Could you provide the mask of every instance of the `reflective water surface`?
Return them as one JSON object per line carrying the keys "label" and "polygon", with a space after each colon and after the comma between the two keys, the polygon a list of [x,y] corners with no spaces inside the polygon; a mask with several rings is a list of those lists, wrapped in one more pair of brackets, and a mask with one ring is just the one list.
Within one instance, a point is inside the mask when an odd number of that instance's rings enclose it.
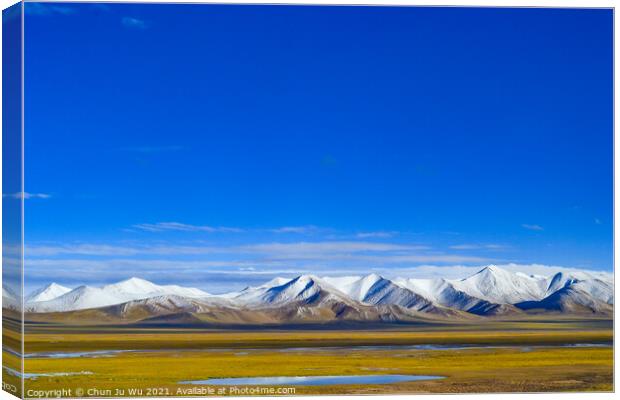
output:
{"label": "reflective water surface", "polygon": [[385,384],[399,382],[442,379],[442,376],[419,375],[351,375],[349,376],[305,376],[283,377],[263,377],[241,378],[225,378],[185,381],[178,382],[182,384],[209,385],[287,385],[314,386],[331,385],[354,384]]}

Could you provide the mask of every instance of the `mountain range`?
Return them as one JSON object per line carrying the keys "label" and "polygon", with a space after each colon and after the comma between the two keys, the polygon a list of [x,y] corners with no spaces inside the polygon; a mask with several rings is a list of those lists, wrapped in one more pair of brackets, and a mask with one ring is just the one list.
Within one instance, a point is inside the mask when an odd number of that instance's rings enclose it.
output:
{"label": "mountain range", "polygon": [[[342,277],[320,277],[312,275],[301,275],[294,278],[276,278],[264,284],[225,294],[210,294],[199,289],[170,285],[158,285],[140,278],[133,278],[101,287],[82,286],[72,289],[53,283],[36,290],[25,298],[24,305],[27,318],[36,321],[96,322],[159,323],[261,324],[320,323],[343,321],[358,322],[404,322],[433,319],[473,319],[489,317],[537,314],[558,314],[608,316],[612,314],[614,301],[613,280],[611,274],[588,272],[559,272],[551,276],[530,275],[510,271],[491,265],[464,279],[414,279],[402,278],[388,279],[376,274]],[[3,290],[3,303],[5,308],[17,303],[11,291]]]}

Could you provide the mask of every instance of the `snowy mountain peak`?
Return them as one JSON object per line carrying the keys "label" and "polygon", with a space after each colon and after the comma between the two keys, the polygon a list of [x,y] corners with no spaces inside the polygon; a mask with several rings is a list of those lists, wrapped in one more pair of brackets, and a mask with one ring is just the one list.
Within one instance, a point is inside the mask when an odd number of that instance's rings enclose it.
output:
{"label": "snowy mountain peak", "polygon": [[71,289],[68,288],[58,284],[54,282],[53,282],[47,286],[46,289],[49,290],[66,290],[64,291],[71,290]]}
{"label": "snowy mountain peak", "polygon": [[44,287],[36,290],[26,297],[25,302],[38,302],[51,300],[55,298],[59,297],[71,291],[72,289],[63,286],[55,283],[52,283]]}
{"label": "snowy mountain peak", "polygon": [[143,279],[135,277],[133,277],[114,284],[104,286],[105,291],[106,290],[118,292],[133,293],[148,293],[157,292],[160,286],[153,284],[153,283]]}
{"label": "snowy mountain peak", "polygon": [[2,308],[17,310],[21,309],[21,302],[19,299],[19,297],[10,287],[3,285],[2,292]]}
{"label": "snowy mountain peak", "polygon": [[291,281],[287,282],[288,283],[298,282],[299,283],[309,283],[313,282],[318,278],[312,275],[301,275],[297,277],[292,279]]}
{"label": "snowy mountain peak", "polygon": [[367,283],[369,284],[373,284],[385,278],[375,273],[372,273],[362,278],[362,281]]}
{"label": "snowy mountain peak", "polygon": [[[253,309],[296,308],[316,307],[328,305],[342,311],[363,307],[399,306],[404,309],[420,312],[436,312],[439,308],[463,311],[478,315],[497,315],[541,308],[557,312],[559,301],[572,305],[563,308],[577,310],[601,310],[605,314],[613,304],[614,298],[612,275],[590,271],[565,270],[548,277],[523,273],[490,265],[465,278],[456,280],[440,278],[427,279],[399,278],[389,279],[375,273],[362,276],[319,277],[307,274],[291,278],[275,278],[259,286],[248,287],[241,291],[218,295],[211,295],[199,289],[170,285],[159,285],[136,277],[102,287],[81,286],[73,290],[54,283],[32,293],[26,301],[26,312],[59,312],[102,307],[139,301],[143,304],[150,304],[149,299],[158,304],[180,304],[185,302],[193,307],[207,307],[217,304],[242,310]],[[170,303],[167,299],[176,299]]]}
{"label": "snowy mountain peak", "polygon": [[367,292],[371,287],[384,279],[383,277],[375,273],[372,273],[360,279],[359,283],[361,291],[363,292]]}
{"label": "snowy mountain peak", "polygon": [[261,296],[262,301],[268,305],[299,301],[311,301],[320,293],[321,289],[316,280],[317,278],[310,275],[301,275],[279,286],[276,286],[269,289]]}
{"label": "snowy mountain peak", "polygon": [[72,290],[56,284],[51,284],[37,291],[26,300],[28,310],[37,312],[50,311],[63,311],[102,307],[137,300],[166,295],[193,298],[204,298],[211,295],[199,289],[183,287],[175,285],[167,285],[161,286],[140,278],[135,277],[114,284],[110,284],[100,288],[88,286],[81,286]]}
{"label": "snowy mountain peak", "polygon": [[74,310],[93,308],[121,303],[124,299],[118,297],[99,288],[82,285],[62,295],[51,300],[27,303],[26,310],[37,312],[50,312]]}
{"label": "snowy mountain peak", "polygon": [[481,271],[485,271],[496,272],[504,271],[504,270],[492,264],[490,264],[481,270]]}
{"label": "snowy mountain peak", "polygon": [[260,286],[280,286],[292,280],[289,278],[277,277],[275,278],[274,278],[263,285]]}
{"label": "snowy mountain peak", "polygon": [[471,296],[495,303],[500,304],[513,304],[529,300],[540,300],[545,296],[547,285],[546,280],[515,273],[498,267],[491,265],[484,268],[475,274],[467,278],[452,282],[453,286],[457,289],[466,293]]}
{"label": "snowy mountain peak", "polygon": [[151,282],[141,278],[136,277],[132,277],[125,280],[118,283],[118,284],[143,285],[152,285],[152,283]]}
{"label": "snowy mountain peak", "polygon": [[18,298],[18,295],[10,288],[6,286],[3,286],[2,290],[2,294],[3,298],[16,299]]}
{"label": "snowy mountain peak", "polygon": [[384,278],[375,273],[374,273],[361,277],[350,277],[343,279],[324,278],[324,279],[337,289],[337,290],[353,300],[362,301],[367,296],[370,289]]}
{"label": "snowy mountain peak", "polygon": [[[510,272],[494,265],[490,265],[485,267],[472,276],[479,276],[487,278],[491,277],[494,279],[501,277],[507,277],[514,274]],[[469,279],[468,277],[464,279]]]}
{"label": "snowy mountain peak", "polygon": [[368,288],[362,301],[365,303],[375,305],[396,305],[410,309],[421,310],[432,307],[432,302],[420,295],[389,280],[379,276],[379,279],[374,281],[374,283]]}
{"label": "snowy mountain peak", "polygon": [[561,272],[557,272],[551,279],[548,285],[547,292],[551,293],[563,288],[564,287],[570,285],[579,281],[579,279],[572,275]]}

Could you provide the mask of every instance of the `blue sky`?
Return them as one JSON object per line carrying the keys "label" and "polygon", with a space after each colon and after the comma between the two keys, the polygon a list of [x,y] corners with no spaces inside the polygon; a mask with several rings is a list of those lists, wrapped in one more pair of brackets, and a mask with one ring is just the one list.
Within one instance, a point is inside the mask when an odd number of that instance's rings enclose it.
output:
{"label": "blue sky", "polygon": [[31,287],[52,280],[71,285],[82,283],[98,284],[137,275],[162,283],[171,282],[220,291],[299,272],[413,274],[431,266],[448,274],[489,263],[537,264],[603,270],[612,269],[612,11],[601,10],[319,7],[26,3],[26,156],[26,267]]}

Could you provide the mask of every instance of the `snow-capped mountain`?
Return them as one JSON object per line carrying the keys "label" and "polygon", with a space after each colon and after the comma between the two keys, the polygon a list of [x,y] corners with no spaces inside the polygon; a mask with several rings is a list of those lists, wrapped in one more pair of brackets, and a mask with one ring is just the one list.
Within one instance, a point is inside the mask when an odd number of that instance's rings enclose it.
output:
{"label": "snow-capped mountain", "polygon": [[549,281],[548,286],[546,292],[547,295],[551,294],[558,290],[577,282],[582,279],[588,279],[582,276],[584,275],[577,277],[574,273],[557,272]]}
{"label": "snow-capped mountain", "polygon": [[302,275],[294,279],[281,285],[272,287],[266,290],[260,299],[264,304],[275,305],[292,302],[301,302],[310,303],[319,295],[322,289],[315,278],[314,280],[311,276]]}
{"label": "snow-capped mountain", "polygon": [[196,288],[188,288],[175,285],[158,285],[143,279],[135,277],[110,285],[103,286],[103,290],[111,294],[114,294],[120,297],[127,297],[133,300],[137,299],[162,295],[175,295],[193,298],[207,297],[211,294]]}
{"label": "snow-capped mountain", "polygon": [[283,285],[292,279],[277,277],[262,285],[253,287],[247,287],[239,292],[234,292],[221,295],[217,297],[229,299],[239,304],[251,305],[252,304],[259,304],[264,293],[271,288]]}
{"label": "snow-capped mountain", "polygon": [[19,300],[20,296],[16,294],[14,290],[7,286],[3,284],[2,291],[2,307],[6,309],[15,310],[21,309],[21,305]]}
{"label": "snow-capped mountain", "polygon": [[[49,285],[32,293],[27,299],[26,306],[26,311],[33,312],[60,312],[102,307],[118,304],[130,301],[165,295],[174,295],[191,298],[209,297],[208,293],[196,288],[186,288],[174,285],[161,286],[139,278],[131,278],[126,280],[100,288],[88,286],[81,286],[72,290],[59,285],[53,286]],[[59,296],[51,297],[52,292],[58,292]],[[44,299],[36,300],[44,293]]]}
{"label": "snow-capped mountain", "polygon": [[44,287],[34,291],[25,298],[25,303],[32,303],[51,300],[61,296],[71,291],[72,289],[59,285],[55,283],[52,283]]}
{"label": "snow-capped mountain", "polygon": [[614,301],[614,294],[613,285],[611,282],[607,282],[597,279],[592,279],[590,280],[586,280],[574,282],[573,284],[568,286],[568,287],[580,290],[585,293],[597,300],[608,304],[612,305]]}
{"label": "snow-capped mountain", "polygon": [[259,302],[254,305],[263,306],[275,306],[289,304],[317,304],[331,301],[346,302],[350,301],[346,296],[342,295],[339,291],[323,280],[315,276],[309,275],[301,275],[282,284],[268,288],[264,292],[259,298]]}
{"label": "snow-capped mountain", "polygon": [[470,295],[461,290],[456,289],[452,282],[442,278],[432,279],[406,279],[400,278],[393,281],[397,284],[423,296],[435,303],[446,307],[469,312],[476,314],[486,314],[492,309],[497,310],[496,304]]}
{"label": "snow-capped mountain", "polygon": [[368,283],[373,283],[367,287],[362,287],[365,291],[364,296],[361,300],[363,303],[375,305],[396,305],[410,309],[421,311],[434,305],[431,301],[416,293],[406,288],[402,287],[383,277],[374,274],[363,279]]}
{"label": "snow-capped mountain", "polygon": [[7,286],[3,286],[2,289],[2,297],[5,298],[15,300],[19,298],[19,297],[12,289]]}
{"label": "snow-capped mountain", "polygon": [[564,287],[545,298],[539,301],[528,301],[517,304],[518,308],[534,312],[553,312],[587,314],[604,314],[611,315],[613,312],[613,306],[597,299],[585,291],[589,285],[581,285],[577,284]]}
{"label": "snow-capped mountain", "polygon": [[406,321],[426,316],[430,318],[475,318],[502,315],[549,312],[608,315],[612,312],[614,299],[613,282],[610,275],[584,272],[561,272],[548,277],[513,272],[494,266],[489,266],[468,277],[460,280],[388,278],[375,274],[363,276],[329,277],[302,275],[292,278],[275,278],[264,284],[225,294],[211,295],[199,289],[172,285],[159,285],[136,277],[99,288],[82,286],[72,290],[53,283],[32,293],[27,299],[26,312],[33,313],[64,312],[98,308],[109,318],[149,319],[149,321],[203,321],[235,323],[272,323],[339,320],[359,321]]}
{"label": "snow-capped mountain", "polygon": [[481,270],[477,273],[467,278],[451,282],[455,288],[474,297],[498,304],[513,304],[530,300],[540,300],[544,298],[546,294],[548,285],[546,277],[530,276],[520,273],[516,273],[491,265]]}
{"label": "snow-capped mountain", "polygon": [[25,304],[26,312],[59,312],[85,309],[102,307],[110,305],[123,303],[126,299],[107,292],[103,289],[89,286],[81,286],[56,298],[45,301],[30,303]]}
{"label": "snow-capped mountain", "polygon": [[363,277],[324,278],[322,278],[350,298],[357,301],[364,301],[364,299],[368,297],[369,292],[373,286],[380,282],[383,278],[377,274],[373,273]]}
{"label": "snow-capped mountain", "polygon": [[[550,278],[546,292],[547,296],[565,287],[582,282],[600,282],[598,283],[594,283],[595,286],[602,285],[608,287],[607,289],[603,288],[599,289],[608,292],[613,300],[613,287],[611,278],[600,274],[593,274],[581,271],[576,271],[572,272],[558,272]],[[605,297],[605,294],[600,294],[600,296]],[[605,300],[603,301],[607,302],[609,301]]]}

